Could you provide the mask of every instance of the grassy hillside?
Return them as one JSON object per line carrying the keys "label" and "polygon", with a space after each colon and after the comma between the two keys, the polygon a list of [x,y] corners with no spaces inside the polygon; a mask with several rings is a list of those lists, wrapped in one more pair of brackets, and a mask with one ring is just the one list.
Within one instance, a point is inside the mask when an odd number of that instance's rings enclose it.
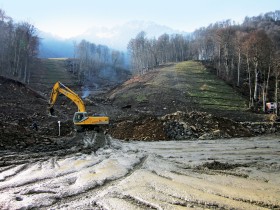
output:
{"label": "grassy hillside", "polygon": [[191,111],[205,111],[219,116],[226,117],[239,121],[245,121],[249,120],[256,121],[260,120],[262,116],[248,112],[247,111],[246,99],[239,93],[230,86],[211,73],[199,62],[192,61],[188,61],[175,64],[173,63],[161,66],[143,75],[134,77],[109,93],[108,96],[113,102],[113,104],[119,107],[131,107],[131,116],[139,113],[154,114],[159,116],[178,111],[190,112]]}
{"label": "grassy hillside", "polygon": [[214,75],[205,69],[205,68],[201,63],[191,61],[183,62],[176,65],[176,73],[185,79],[184,83],[185,85],[186,97],[188,98],[198,105],[205,108],[211,108],[221,110],[244,110],[247,108],[246,101],[241,95],[223,81],[219,79]]}
{"label": "grassy hillside", "polygon": [[73,75],[67,71],[64,64],[65,60],[65,59],[60,58],[58,59],[39,59],[34,66],[31,73],[30,82],[31,87],[32,87],[39,90],[44,90],[46,87],[47,89],[52,88],[52,87],[55,82],[60,81],[64,84],[66,85],[75,84],[76,79],[74,75]]}
{"label": "grassy hillside", "polygon": [[31,83],[38,83],[45,84],[47,85],[52,84],[59,80],[60,81],[66,84],[72,83],[75,78],[68,72],[67,71],[64,64],[65,60],[66,59],[60,58],[56,59],[52,58],[53,59],[40,59],[39,63],[36,65],[39,65],[38,69],[33,70],[32,74],[31,75]]}

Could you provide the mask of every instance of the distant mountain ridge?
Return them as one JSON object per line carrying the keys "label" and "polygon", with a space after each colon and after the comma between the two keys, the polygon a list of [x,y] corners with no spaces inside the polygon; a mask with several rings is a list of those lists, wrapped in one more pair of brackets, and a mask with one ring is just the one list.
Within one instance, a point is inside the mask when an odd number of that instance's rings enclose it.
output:
{"label": "distant mountain ridge", "polygon": [[182,33],[187,33],[175,30],[167,26],[157,24],[153,22],[141,21],[131,21],[122,25],[116,26],[112,28],[98,27],[94,27],[90,28],[87,32],[75,38],[81,39],[85,39],[92,42],[97,43],[103,44],[115,49],[122,50],[122,51],[126,50],[129,40],[135,37],[140,31],[146,31],[147,37],[151,38],[153,37],[157,37],[165,33],[169,34]]}
{"label": "distant mountain ridge", "polygon": [[75,40],[77,43],[84,39],[90,42],[97,44],[105,45],[111,48],[122,51],[126,51],[129,40],[136,37],[137,34],[142,31],[145,31],[148,38],[156,38],[161,35],[165,33],[170,34],[186,34],[186,32],[179,31],[171,28],[167,26],[157,24],[153,22],[143,21],[132,21],[125,24],[116,26],[111,28],[103,27],[93,27],[88,30],[84,33],[78,36],[67,39],[62,39],[52,35],[44,32],[40,32],[41,42],[39,49],[39,57],[45,58],[50,57],[73,57],[74,47]]}

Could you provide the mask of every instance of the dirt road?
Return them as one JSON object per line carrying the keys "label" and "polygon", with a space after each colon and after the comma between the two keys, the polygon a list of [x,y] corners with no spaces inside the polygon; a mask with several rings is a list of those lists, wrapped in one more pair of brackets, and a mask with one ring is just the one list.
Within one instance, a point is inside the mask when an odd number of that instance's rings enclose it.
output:
{"label": "dirt road", "polygon": [[[16,160],[0,170],[0,209],[29,209],[33,208],[48,209],[189,209],[193,208],[198,209],[208,208],[213,209],[263,209],[280,208],[280,143],[277,136],[226,140],[180,141],[156,142],[122,142],[111,138],[109,144],[95,153],[87,154],[75,153],[71,155],[61,156],[50,153],[32,154],[16,154]],[[5,152],[1,158],[15,158],[14,154]],[[32,157],[27,163],[25,157]]]}

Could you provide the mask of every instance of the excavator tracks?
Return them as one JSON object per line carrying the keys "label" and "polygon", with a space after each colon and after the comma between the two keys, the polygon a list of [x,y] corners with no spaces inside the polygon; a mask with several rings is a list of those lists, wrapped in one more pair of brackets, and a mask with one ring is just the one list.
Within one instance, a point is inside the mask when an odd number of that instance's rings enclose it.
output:
{"label": "excavator tracks", "polygon": [[84,148],[90,149],[94,152],[95,152],[100,148],[102,148],[108,145],[110,145],[110,139],[111,139],[109,135],[102,131],[103,132],[98,132],[94,130],[88,130],[84,132],[84,136],[82,140],[83,140],[84,146]]}

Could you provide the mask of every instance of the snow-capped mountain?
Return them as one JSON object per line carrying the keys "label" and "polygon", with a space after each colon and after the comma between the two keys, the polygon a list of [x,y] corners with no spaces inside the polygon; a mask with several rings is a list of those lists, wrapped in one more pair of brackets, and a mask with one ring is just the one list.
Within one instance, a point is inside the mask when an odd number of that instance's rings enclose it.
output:
{"label": "snow-capped mountain", "polygon": [[106,45],[111,48],[122,51],[126,51],[130,39],[135,38],[138,33],[142,31],[146,33],[147,38],[156,38],[165,33],[170,34],[185,34],[186,32],[175,30],[167,26],[157,24],[153,22],[141,21],[132,21],[124,24],[116,26],[111,28],[103,27],[93,27],[88,30],[84,33],[78,36],[69,39],[63,40],[59,38],[52,36],[46,33],[41,33],[42,40],[40,47],[40,56],[43,57],[55,56],[58,57],[70,57],[73,53],[73,43],[75,40],[78,44],[83,39],[96,44]]}
{"label": "snow-capped mountain", "polygon": [[132,21],[126,23],[122,25],[116,26],[112,28],[98,27],[94,27],[90,28],[87,32],[77,37],[79,39],[85,39],[91,42],[106,45],[115,49],[122,50],[126,50],[129,40],[136,37],[137,34],[142,31],[146,32],[147,37],[150,38],[157,37],[165,33],[169,34],[184,33],[166,26],[160,25],[153,22],[139,21]]}

